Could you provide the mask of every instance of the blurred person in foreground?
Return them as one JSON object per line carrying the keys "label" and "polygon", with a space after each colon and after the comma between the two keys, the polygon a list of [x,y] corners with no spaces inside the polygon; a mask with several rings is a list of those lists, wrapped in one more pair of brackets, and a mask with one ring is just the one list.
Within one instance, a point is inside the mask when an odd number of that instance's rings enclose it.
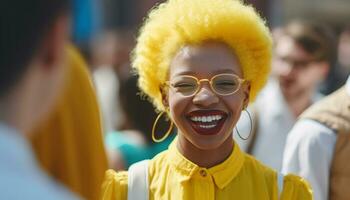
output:
{"label": "blurred person in foreground", "polygon": [[[286,145],[284,156],[282,173],[295,173],[307,179],[311,184],[314,190],[314,194],[315,200],[345,200],[349,199],[350,195],[349,187],[350,183],[350,166],[349,162],[350,154],[350,84],[349,69],[344,69],[343,73],[347,73],[348,78],[344,86],[324,99],[312,106],[304,112],[289,134]],[[350,51],[344,49],[338,51],[343,53],[341,53],[339,62],[345,64],[345,61],[350,58]],[[345,42],[343,37],[339,42]]]}
{"label": "blurred person in foreground", "polygon": [[102,131],[100,115],[95,92],[86,64],[78,52],[72,46],[68,47],[67,77],[64,85],[64,89],[62,94],[59,98],[54,110],[47,119],[42,123],[29,135],[37,158],[42,166],[49,174],[86,199],[94,200],[98,199],[100,192],[100,186],[102,182],[104,173],[107,168],[107,160],[102,137]]}
{"label": "blurred person in foreground", "polygon": [[68,38],[70,4],[69,0],[32,0],[28,1],[10,0],[1,0],[0,5],[0,164],[0,199],[21,199],[36,200],[40,199],[61,200],[77,199],[73,194],[46,174],[39,166],[29,143],[26,138],[27,134],[32,132],[34,127],[42,121],[52,109],[62,88],[66,71],[65,56],[64,48]]}
{"label": "blurred person in foreground", "polygon": [[[152,157],[164,150],[166,150],[171,142],[174,138],[176,134],[172,134],[161,143],[156,143],[152,139],[152,125],[157,116],[153,106],[146,98],[141,96],[141,92],[137,85],[137,76],[132,76],[121,82],[120,93],[119,95],[121,107],[125,117],[125,124],[123,125],[124,129],[116,131],[108,132],[106,136],[106,144],[108,148],[112,168],[118,170],[127,170],[132,164],[142,160],[154,158]],[[163,122],[158,123],[157,132],[166,132],[168,123],[161,121]],[[158,139],[161,136],[157,136]]]}
{"label": "blurred person in foreground", "polygon": [[292,200],[297,199],[312,200],[312,193],[307,183],[302,178],[289,174],[285,176],[265,166],[252,157],[242,152],[232,137],[232,132],[242,112],[255,97],[267,80],[270,69],[272,43],[270,33],[264,22],[252,6],[246,5],[243,1],[223,0],[170,0],[152,9],[140,33],[135,50],[133,66],[139,75],[138,84],[143,92],[150,98],[160,113],[155,121],[156,125],[161,116],[169,117],[169,130],[157,140],[163,140],[170,134],[173,126],[177,127],[177,136],[167,149],[148,161],[142,161],[131,166],[127,172],[107,171],[103,189],[103,199],[139,199],[181,199],[185,200],[208,199],[238,199],[251,200],[255,199]]}
{"label": "blurred person in foreground", "polygon": [[[265,164],[279,171],[282,167],[283,153],[287,136],[296,121],[297,117],[309,106],[322,97],[318,90],[320,83],[325,79],[334,59],[333,52],[336,44],[334,34],[331,29],[321,24],[314,22],[294,21],[281,28],[275,36],[275,43],[273,59],[273,73],[268,83],[254,104],[248,109],[251,114],[251,121],[248,115],[244,115],[237,126],[238,134],[233,135],[243,149],[254,156]],[[241,139],[239,134],[245,139],[251,134],[248,140]]]}

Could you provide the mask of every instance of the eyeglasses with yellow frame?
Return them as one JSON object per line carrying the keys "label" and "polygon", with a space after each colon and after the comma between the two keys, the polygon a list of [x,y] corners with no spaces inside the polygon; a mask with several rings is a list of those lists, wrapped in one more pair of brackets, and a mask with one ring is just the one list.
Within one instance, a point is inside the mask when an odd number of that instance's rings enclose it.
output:
{"label": "eyeglasses with yellow frame", "polygon": [[209,79],[198,79],[197,77],[189,75],[184,75],[178,76],[165,83],[171,88],[175,90],[175,92],[181,93],[184,97],[190,97],[195,95],[199,92],[201,83],[208,82],[213,92],[214,92],[218,95],[225,96],[231,95],[237,92],[246,80],[242,79],[235,74],[224,73],[218,74],[214,76]]}

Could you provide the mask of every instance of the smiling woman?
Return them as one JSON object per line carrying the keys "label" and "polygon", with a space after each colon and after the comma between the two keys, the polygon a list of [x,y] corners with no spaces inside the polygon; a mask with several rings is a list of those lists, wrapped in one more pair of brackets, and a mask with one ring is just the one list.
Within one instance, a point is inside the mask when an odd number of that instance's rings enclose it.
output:
{"label": "smiling woman", "polygon": [[162,152],[152,160],[132,166],[129,172],[115,172],[111,170],[106,173],[106,178],[103,188],[103,199],[245,199],[249,200],[258,199],[288,200],[295,199],[312,200],[311,191],[304,179],[291,175],[282,176],[242,152],[232,138],[232,132],[242,112],[255,97],[265,83],[270,69],[271,51],[271,40],[269,31],[264,22],[251,6],[245,5],[240,1],[228,0],[169,0],[152,10],[141,31],[134,54],[133,66],[139,75],[139,86],[155,105],[158,110],[167,113],[169,118],[177,126],[178,136],[166,151]]}
{"label": "smiling woman", "polygon": [[[187,158],[202,167],[212,167],[222,162],[229,157],[233,149],[232,130],[240,116],[241,111],[246,107],[249,101],[250,82],[242,79],[242,71],[238,59],[228,46],[221,42],[208,41],[197,45],[187,45],[180,49],[170,65],[169,72],[169,82],[173,85],[164,99],[163,104],[170,109],[170,117],[174,122],[179,130],[177,147],[179,151]],[[201,79],[198,85],[197,80],[191,90],[190,84],[186,84],[186,77],[190,76],[195,77],[191,79]],[[185,86],[186,93],[182,92]],[[190,95],[185,95],[191,91]],[[203,160],[204,152],[206,156]]]}

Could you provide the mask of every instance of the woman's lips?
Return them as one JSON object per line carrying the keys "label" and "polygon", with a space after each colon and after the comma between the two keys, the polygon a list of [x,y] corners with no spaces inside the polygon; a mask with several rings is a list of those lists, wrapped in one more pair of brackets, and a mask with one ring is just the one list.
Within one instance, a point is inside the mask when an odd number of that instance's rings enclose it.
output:
{"label": "woman's lips", "polygon": [[195,131],[197,133],[200,135],[214,135],[218,134],[223,126],[225,121],[228,115],[224,112],[219,110],[198,110],[196,111],[191,112],[187,115],[187,119],[188,119],[191,126]]}

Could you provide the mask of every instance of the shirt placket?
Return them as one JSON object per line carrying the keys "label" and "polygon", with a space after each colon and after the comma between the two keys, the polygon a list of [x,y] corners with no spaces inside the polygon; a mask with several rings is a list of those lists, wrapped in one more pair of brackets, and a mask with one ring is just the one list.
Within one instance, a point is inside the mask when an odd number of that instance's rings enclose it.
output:
{"label": "shirt placket", "polygon": [[214,190],[215,192],[215,187],[214,182],[212,177],[209,173],[207,169],[203,168],[202,168],[198,170],[198,180],[199,182],[198,187],[199,187],[197,191],[201,191],[200,192],[197,196],[196,199],[205,200],[213,200],[215,199],[215,195]]}

